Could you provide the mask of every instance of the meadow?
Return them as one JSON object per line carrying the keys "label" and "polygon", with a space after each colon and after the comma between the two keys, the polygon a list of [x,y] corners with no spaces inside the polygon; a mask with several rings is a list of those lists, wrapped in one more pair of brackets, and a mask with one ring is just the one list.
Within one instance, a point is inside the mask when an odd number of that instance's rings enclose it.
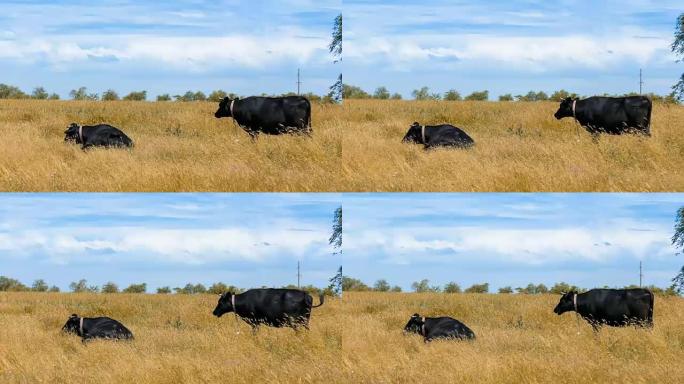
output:
{"label": "meadow", "polygon": [[[345,364],[354,367],[354,382],[361,383],[614,383],[676,383],[684,376],[684,330],[684,297],[656,297],[654,311],[654,328],[650,330],[630,328],[603,328],[597,336],[586,322],[581,321],[578,329],[574,312],[557,316],[552,312],[559,299],[558,295],[452,294],[434,293],[366,293],[346,292],[343,323],[356,325],[344,328],[344,342]],[[402,330],[412,314],[416,312],[424,316],[448,315],[462,321],[476,333],[474,342],[436,341],[425,344],[420,334],[403,335]]]}
{"label": "meadow", "polygon": [[[210,102],[175,102],[0,100],[0,134],[3,139],[0,148],[0,191],[106,191],[127,192],[150,191],[280,191],[284,192],[337,191],[343,188],[340,177],[342,109],[336,105],[312,104],[313,137],[283,135],[279,136],[261,135],[255,143],[230,119],[213,117],[219,104]],[[136,142],[133,150],[111,149],[90,149],[84,152],[79,145],[63,143],[65,129],[72,121],[85,125],[107,122],[121,129]]]}
{"label": "meadow", "polygon": [[[340,362],[342,339],[342,326],[337,317],[342,305],[341,300],[328,298],[322,307],[313,309],[309,331],[263,327],[253,336],[248,325],[240,321],[237,334],[235,319],[231,313],[217,319],[211,313],[217,302],[217,295],[89,294],[59,293],[14,293],[0,292],[0,383],[207,383],[291,383],[347,382]],[[113,341],[99,340],[83,344],[78,336],[63,334],[61,329],[71,312],[87,317],[109,316],[120,321],[134,333],[134,341]]]}
{"label": "meadow", "polygon": [[[499,191],[556,191],[569,192],[608,191],[620,192],[629,191],[681,191],[684,186],[684,173],[680,169],[684,159],[684,106],[655,103],[652,114],[651,137],[629,135],[617,136],[603,135],[597,142],[571,119],[557,121],[553,116],[559,105],[554,102],[521,102],[344,100],[345,112],[343,142],[343,172],[347,191],[460,191],[464,192]],[[424,150],[422,145],[403,144],[401,140],[414,120],[424,125],[450,123],[466,131],[477,143],[471,150]]]}

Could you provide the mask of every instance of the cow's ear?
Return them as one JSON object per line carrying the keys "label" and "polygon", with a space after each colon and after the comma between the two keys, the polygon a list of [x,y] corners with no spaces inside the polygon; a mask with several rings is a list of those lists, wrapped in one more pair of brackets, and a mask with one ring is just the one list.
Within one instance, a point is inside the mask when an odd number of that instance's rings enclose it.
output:
{"label": "cow's ear", "polygon": [[77,314],[73,314],[69,317],[72,318],[76,318],[79,316]]}
{"label": "cow's ear", "polygon": [[421,316],[417,313],[415,313],[411,316],[415,318],[415,317],[419,317]]}
{"label": "cow's ear", "polygon": [[417,122],[413,122],[412,127],[415,127],[421,125]]}

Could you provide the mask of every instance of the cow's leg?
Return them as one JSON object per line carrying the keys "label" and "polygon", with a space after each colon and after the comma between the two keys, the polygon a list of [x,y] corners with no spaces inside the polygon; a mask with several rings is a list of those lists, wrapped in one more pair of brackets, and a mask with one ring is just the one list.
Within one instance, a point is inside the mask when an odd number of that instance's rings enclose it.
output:
{"label": "cow's leg", "polygon": [[256,131],[251,130],[247,131],[250,136],[250,137],[253,142],[257,140],[259,132],[257,131]]}
{"label": "cow's leg", "polygon": [[252,335],[255,336],[256,336],[258,329],[258,324],[253,324],[252,327]]}

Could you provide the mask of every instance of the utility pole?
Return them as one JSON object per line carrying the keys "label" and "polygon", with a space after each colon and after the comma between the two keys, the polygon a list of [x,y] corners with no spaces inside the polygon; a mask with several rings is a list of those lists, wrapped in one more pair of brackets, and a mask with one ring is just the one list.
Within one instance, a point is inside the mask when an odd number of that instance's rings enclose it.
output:
{"label": "utility pole", "polygon": [[300,78],[300,70],[298,67],[297,74],[297,95],[300,95],[300,87],[301,83]]}
{"label": "utility pole", "polygon": [[640,67],[639,76],[639,94],[642,95],[642,87],[644,83],[643,84],[642,75],[642,70]]}
{"label": "utility pole", "polygon": [[297,267],[297,284],[298,290],[300,287],[300,280],[301,276],[300,269],[300,263],[298,260]]}
{"label": "utility pole", "polygon": [[640,261],[639,266],[639,286],[641,289],[642,285],[642,280],[643,276],[642,269],[642,261]]}

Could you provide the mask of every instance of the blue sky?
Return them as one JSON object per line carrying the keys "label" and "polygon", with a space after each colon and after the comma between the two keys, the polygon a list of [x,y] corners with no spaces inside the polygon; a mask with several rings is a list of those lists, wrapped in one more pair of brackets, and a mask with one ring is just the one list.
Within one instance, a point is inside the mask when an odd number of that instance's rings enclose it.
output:
{"label": "blue sky", "polygon": [[302,68],[302,92],[326,93],[342,69],[333,63],[327,49],[330,39],[333,19],[341,11],[341,0],[261,0],[257,1],[221,0],[204,1],[178,0],[167,2],[144,0],[108,0],[95,2],[79,0],[39,1],[4,1],[0,2],[0,70],[3,74],[1,82],[18,86],[27,92],[40,85],[65,97],[71,89],[86,85],[91,92],[101,93],[111,87],[121,94],[144,89],[152,96],[162,93],[178,94],[190,89],[208,91],[219,89],[244,95],[296,91],[296,71]]}
{"label": "blue sky", "polygon": [[340,195],[327,194],[68,194],[0,194],[0,274],[18,279],[27,284],[40,278],[65,290],[72,281],[84,278],[97,286],[111,280],[124,287],[132,283],[147,282],[150,291],[159,286],[182,286],[189,282],[208,284],[219,281],[242,287],[279,286],[296,283],[296,263],[301,260],[302,284],[324,287],[342,262],[340,256],[331,256],[332,250],[328,244],[333,212],[340,204]]}
{"label": "blue sky", "polygon": [[684,259],[670,244],[676,210],[684,204],[684,194],[490,194],[484,193],[462,194],[368,194],[344,195],[344,274],[371,284],[382,278],[409,291],[412,282],[427,278],[434,284],[443,285],[453,280],[464,287],[477,283],[488,282],[493,290],[503,286],[525,286],[531,282],[549,285],[562,281],[588,288],[637,284],[639,260],[643,262],[645,284],[667,287],[684,263]]}
{"label": "blue sky", "polygon": [[669,48],[673,40],[676,18],[682,11],[681,1],[669,0],[549,1],[527,0],[499,0],[483,1],[465,0],[390,1],[346,0],[344,4],[345,82],[360,86],[370,92],[383,85],[409,99],[413,90],[425,85],[441,93],[453,88],[464,94],[477,90],[488,89],[492,98],[504,93],[522,94],[532,89],[550,92],[562,88],[585,95],[638,91],[639,67],[644,69],[644,91],[667,95],[684,71],[684,64],[676,62]]}

